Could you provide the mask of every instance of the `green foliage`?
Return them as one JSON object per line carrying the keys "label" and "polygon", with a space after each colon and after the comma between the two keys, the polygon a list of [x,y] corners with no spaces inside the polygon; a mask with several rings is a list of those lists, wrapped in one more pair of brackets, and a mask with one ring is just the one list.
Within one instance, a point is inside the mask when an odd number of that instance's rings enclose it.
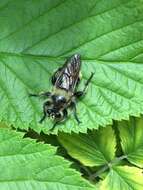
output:
{"label": "green foliage", "polygon": [[119,127],[121,139],[121,143],[124,153],[125,154],[126,154],[129,161],[137,166],[142,168],[143,166],[143,119],[135,118],[131,118],[130,122],[125,121],[121,123],[119,123]]}
{"label": "green foliage", "polygon": [[[71,113],[68,121],[59,126],[59,130],[66,132],[86,132],[87,128],[92,129],[97,129],[99,125],[104,126],[112,123],[112,119],[119,120],[124,119],[128,119],[129,115],[139,116],[143,111],[143,98],[142,94],[143,84],[143,67],[137,63],[142,63],[143,13],[143,5],[142,0],[109,0],[105,1],[93,0],[86,1],[76,0],[71,0],[67,1],[63,0],[53,0],[32,1],[17,0],[13,1],[2,1],[0,7],[0,24],[1,28],[0,39],[0,95],[1,99],[0,104],[1,110],[0,115],[0,119],[17,127],[25,129],[31,128],[38,132],[42,129],[46,134],[52,126],[52,122],[48,120],[42,125],[37,124],[42,115],[42,107],[43,101],[39,101],[28,97],[28,92],[38,92],[47,90],[51,90],[50,78],[55,69],[64,63],[65,59],[73,53],[81,53],[83,64],[82,69],[83,77],[83,81],[87,79],[93,70],[95,75],[84,99],[78,102],[78,114],[83,123],[78,126]],[[57,133],[58,129],[57,127],[54,132]],[[80,87],[82,90],[83,84]]]}
{"label": "green foliage", "polygon": [[[12,1],[6,0],[0,0],[0,7],[0,120],[3,124],[0,125],[0,190],[71,190],[89,189],[110,190],[143,190],[143,118],[137,118],[131,117],[129,122],[129,116],[135,116],[139,117],[143,112],[143,55],[142,51],[143,47],[143,0],[90,0],[86,1],[76,0],[16,0]],[[75,53],[81,54],[82,62],[82,73],[83,77],[78,89],[82,89],[91,72],[95,73],[85,97],[77,102],[77,109],[78,115],[82,123],[78,126],[71,111],[67,120],[56,127],[52,133],[57,135],[44,135],[52,132],[48,130],[52,127],[53,123],[49,118],[42,124],[38,123],[43,113],[42,107],[44,100],[40,99],[30,98],[28,94],[52,90],[51,79],[53,72],[65,62],[66,58]],[[24,133],[6,129],[6,126],[12,126],[17,129],[30,130],[25,136],[35,138],[46,143],[39,143],[29,138],[24,138]],[[59,145],[57,152],[55,147],[47,144]],[[113,126],[112,124],[113,119],[117,121]],[[87,179],[83,179],[80,174]]]}
{"label": "green foliage", "polygon": [[0,128],[0,164],[1,162],[0,169],[0,190],[8,190],[6,189],[14,190],[25,190],[23,189],[40,190],[48,189],[55,190],[61,190],[65,189],[72,190],[81,190],[83,189],[88,190],[92,190],[93,186],[80,177],[80,174],[74,170],[69,168],[70,165],[68,161],[65,160],[61,157],[55,155],[56,149],[50,145],[46,145],[42,143],[37,143],[33,140],[27,139],[22,139],[22,134],[10,131],[6,129]]}
{"label": "green foliage", "polygon": [[[88,166],[100,166],[106,164],[113,159],[114,159],[115,155],[115,151],[116,141],[114,133],[111,127],[106,128],[108,129],[101,129],[97,131],[91,131],[87,134],[73,134],[69,136],[69,135],[64,133],[59,135],[59,140],[62,144],[67,149],[69,154],[75,158],[79,160],[85,165]],[[112,142],[111,140],[112,138]]]}
{"label": "green foliage", "polygon": [[122,149],[121,154],[117,157],[117,150],[120,145],[116,143],[117,139],[117,131],[112,129],[111,127],[102,128],[96,131],[90,131],[86,134],[70,134],[72,135],[61,133],[58,138],[61,144],[65,147],[67,151],[72,157],[76,159],[85,166],[91,167],[91,173],[88,173],[88,178],[94,181],[98,177],[104,180],[98,184],[98,188],[102,190],[108,189],[113,190],[117,189],[120,190],[143,190],[143,176],[142,171],[143,165],[143,148],[142,144],[143,124],[143,118],[131,118],[129,122],[125,121],[120,122],[113,127],[118,127],[120,132],[119,136]]}
{"label": "green foliage", "polygon": [[123,166],[125,167],[119,166],[121,167],[115,167],[112,169],[111,170],[109,174],[103,182],[101,186],[101,190],[116,190],[114,189],[123,190],[142,190],[143,188],[143,177],[142,172],[141,170],[134,167]]}

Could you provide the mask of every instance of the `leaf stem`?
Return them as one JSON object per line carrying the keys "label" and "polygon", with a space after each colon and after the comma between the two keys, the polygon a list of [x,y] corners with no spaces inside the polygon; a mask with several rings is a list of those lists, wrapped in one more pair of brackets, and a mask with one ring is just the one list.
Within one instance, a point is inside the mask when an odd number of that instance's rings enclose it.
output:
{"label": "leaf stem", "polygon": [[95,173],[91,175],[90,176],[90,180],[94,180],[95,178],[99,176],[108,169],[109,169],[108,163],[107,165],[104,165],[103,168],[102,166],[100,170]]}
{"label": "leaf stem", "polygon": [[102,174],[102,173],[111,168],[115,165],[116,165],[121,161],[127,158],[127,155],[123,155],[119,157],[117,157],[113,160],[102,167],[101,168],[100,170],[95,173],[91,175],[90,176],[90,180],[94,180],[94,179]]}

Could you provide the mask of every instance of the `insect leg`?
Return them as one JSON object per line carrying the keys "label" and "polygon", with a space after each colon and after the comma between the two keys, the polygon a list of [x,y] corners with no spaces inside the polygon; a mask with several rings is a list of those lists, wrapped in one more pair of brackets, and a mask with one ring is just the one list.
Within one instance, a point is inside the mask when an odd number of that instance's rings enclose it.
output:
{"label": "insect leg", "polygon": [[67,109],[64,109],[63,112],[63,119],[66,119],[68,115],[68,113]]}
{"label": "insect leg", "polygon": [[62,111],[62,115],[63,114],[59,120],[55,122],[53,126],[50,130],[51,131],[53,131],[57,125],[59,123],[66,118],[68,114],[67,109],[65,109]]}
{"label": "insect leg", "polygon": [[46,101],[43,105],[43,116],[39,122],[40,123],[41,123],[46,119],[47,113],[47,107],[52,103],[50,101]]}
{"label": "insect leg", "polygon": [[44,111],[44,114],[42,118],[41,118],[39,122],[40,124],[44,121],[46,117],[46,113]]}
{"label": "insect leg", "polygon": [[53,131],[59,122],[55,122],[52,127],[49,131]]}
{"label": "insect leg", "polygon": [[30,96],[35,97],[47,97],[51,96],[51,92],[41,92],[43,93],[35,94],[31,94],[30,92],[29,96],[32,97]]}
{"label": "insect leg", "polygon": [[73,110],[73,113],[75,118],[79,125],[81,122],[78,117],[77,115],[77,111],[75,102],[71,102],[71,104],[70,105]]}
{"label": "insect leg", "polygon": [[94,73],[91,73],[91,74],[88,80],[86,81],[83,91],[78,91],[74,93],[74,96],[78,98],[84,95],[85,94],[87,89],[90,82],[93,77]]}

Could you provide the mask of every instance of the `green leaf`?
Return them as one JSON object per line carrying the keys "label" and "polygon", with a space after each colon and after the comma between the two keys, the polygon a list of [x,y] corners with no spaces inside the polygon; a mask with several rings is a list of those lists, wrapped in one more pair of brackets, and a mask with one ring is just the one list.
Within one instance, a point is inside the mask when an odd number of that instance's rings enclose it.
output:
{"label": "green leaf", "polygon": [[125,121],[124,122],[120,122],[118,128],[119,128],[121,141],[122,148],[124,152],[127,156],[127,159],[132,163],[140,167],[143,167],[143,118],[135,118],[131,117],[129,122]]}
{"label": "green leaf", "polygon": [[[82,123],[78,126],[71,112],[68,120],[55,129],[54,133],[58,132],[58,127],[61,131],[68,132],[87,132],[87,128],[92,129],[97,129],[99,125],[104,126],[112,123],[112,119],[119,120],[124,119],[128,119],[130,115],[139,116],[143,111],[143,68],[141,64],[143,59],[142,49],[143,47],[143,5],[142,0],[90,0],[86,1],[76,0],[46,0],[38,1],[28,0],[14,1],[2,0],[0,6],[0,24],[1,28],[0,37],[0,105],[1,109],[0,116],[0,120],[18,127],[26,129],[30,127],[39,132],[43,130],[46,134],[53,124],[48,120],[42,125],[37,124],[42,115],[42,107],[43,101],[39,101],[28,97],[28,92],[38,92],[47,90],[51,90],[50,78],[55,69],[61,66],[67,57],[74,53],[80,53],[83,61],[82,68],[83,78],[82,83],[89,77],[91,72],[96,72],[92,81],[89,87],[87,95],[77,104],[77,112]],[[81,84],[80,89],[84,88]]]}
{"label": "green leaf", "polygon": [[101,184],[100,190],[119,190],[142,190],[143,186],[143,177],[142,170],[139,169],[134,167],[122,166],[117,166],[119,167],[114,167],[114,168],[110,170],[110,172],[106,178]]}
{"label": "green leaf", "polygon": [[93,189],[93,186],[89,184],[86,180],[82,179],[79,173],[69,167],[70,166],[69,162],[63,159],[62,157],[55,155],[56,149],[52,146],[41,143],[37,143],[33,140],[27,139],[22,139],[23,134],[0,128],[0,190],[21,190],[25,189],[36,190],[44,190],[48,189],[55,190],[83,190],[81,189],[89,190]]}
{"label": "green leaf", "polygon": [[100,130],[96,131],[91,131],[87,134],[71,134],[73,135],[64,134],[64,133],[59,135],[58,138],[61,143],[67,150],[69,154],[73,157],[77,159],[85,165],[88,166],[100,166],[106,164],[110,161],[114,159],[115,155],[116,140],[115,137],[114,133],[111,127],[107,127],[109,128],[101,128]]}

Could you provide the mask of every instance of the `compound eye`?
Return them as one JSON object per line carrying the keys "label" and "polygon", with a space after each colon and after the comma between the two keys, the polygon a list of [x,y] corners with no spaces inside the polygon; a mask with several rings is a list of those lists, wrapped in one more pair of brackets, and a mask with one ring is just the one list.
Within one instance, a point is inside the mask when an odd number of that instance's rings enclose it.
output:
{"label": "compound eye", "polygon": [[62,97],[61,100],[62,103],[66,103],[66,98],[64,97]]}
{"label": "compound eye", "polygon": [[57,103],[62,104],[66,103],[66,100],[64,96],[59,96],[57,99]]}

